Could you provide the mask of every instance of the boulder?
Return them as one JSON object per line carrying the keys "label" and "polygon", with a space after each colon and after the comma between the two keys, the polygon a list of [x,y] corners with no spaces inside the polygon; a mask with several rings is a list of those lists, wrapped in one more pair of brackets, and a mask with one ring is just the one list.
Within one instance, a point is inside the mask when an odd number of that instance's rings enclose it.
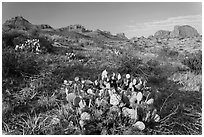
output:
{"label": "boulder", "polygon": [[195,37],[199,36],[199,34],[196,29],[188,25],[184,25],[182,26],[175,26],[173,31],[170,33],[170,37],[173,38],[182,38],[191,37]]}
{"label": "boulder", "polygon": [[125,35],[125,33],[119,33],[115,35],[118,37],[124,39],[128,39]]}
{"label": "boulder", "polygon": [[165,38],[169,38],[170,34],[170,31],[162,30],[160,30],[158,31],[154,34],[155,39],[156,38],[160,38],[161,39]]}

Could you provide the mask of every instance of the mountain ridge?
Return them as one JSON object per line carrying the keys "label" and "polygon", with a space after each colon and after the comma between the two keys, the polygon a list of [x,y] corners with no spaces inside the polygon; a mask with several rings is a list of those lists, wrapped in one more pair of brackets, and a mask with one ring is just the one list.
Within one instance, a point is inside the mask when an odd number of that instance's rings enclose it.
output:
{"label": "mountain ridge", "polygon": [[[69,25],[65,27],[55,28],[47,24],[43,24],[35,25],[31,23],[23,17],[21,16],[17,16],[7,20],[2,26],[3,33],[4,32],[9,31],[13,29],[18,30],[22,30],[27,31],[36,29],[49,33],[49,32],[55,34],[71,37],[78,38],[87,38],[98,39],[95,41],[123,41],[130,40],[134,38],[128,39],[125,35],[125,33],[119,33],[114,35],[110,32],[97,29],[98,30],[90,30],[79,24]],[[174,26],[174,30],[171,31],[167,30],[158,30],[154,35],[150,35],[148,38],[155,39],[161,39],[176,38],[195,37],[200,36],[200,35],[196,29],[191,26],[187,25],[182,25],[178,26]]]}

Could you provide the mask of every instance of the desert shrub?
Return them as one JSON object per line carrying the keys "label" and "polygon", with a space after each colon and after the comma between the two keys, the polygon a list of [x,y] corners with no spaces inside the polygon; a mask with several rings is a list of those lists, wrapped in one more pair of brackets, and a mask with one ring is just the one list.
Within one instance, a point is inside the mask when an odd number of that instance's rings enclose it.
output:
{"label": "desert shrub", "polygon": [[62,47],[53,47],[53,53],[59,55],[67,55],[65,54],[73,51],[68,48]]}
{"label": "desert shrub", "polygon": [[74,79],[75,76],[84,77],[82,78],[89,79],[95,79],[100,72],[102,70],[99,68],[92,68],[88,66],[84,66],[83,64],[79,63],[74,63],[73,65],[65,66],[61,66],[60,68],[56,68],[53,72],[53,76],[54,75],[60,78],[61,82],[64,79]]}
{"label": "desert shrub", "polygon": [[141,72],[138,68],[139,65],[143,63],[142,62],[139,58],[131,56],[131,55],[127,53],[122,53],[124,54],[119,57],[119,62],[120,66],[118,68],[118,72],[122,73],[123,74],[127,73],[132,74],[140,74]]}
{"label": "desert shrub", "polygon": [[52,53],[53,51],[53,44],[52,46],[53,42],[51,39],[50,39],[44,36],[40,36],[36,38],[40,40],[39,41],[41,47],[45,54],[47,51],[48,53]]}
{"label": "desert shrub", "polygon": [[28,78],[32,76],[37,75],[40,73],[42,66],[41,62],[37,62],[35,59],[37,58],[35,54],[28,54],[23,52],[19,53],[16,53],[13,48],[12,50],[11,48],[9,49],[3,49],[2,56],[2,90],[3,100],[6,99],[10,98],[10,94],[14,93],[20,90],[26,86],[28,82]]}
{"label": "desert shrub", "polygon": [[171,57],[178,56],[179,53],[177,52],[179,51],[171,50],[168,52],[168,55]]}
{"label": "desert shrub", "polygon": [[202,51],[200,51],[197,53],[191,54],[186,57],[182,62],[183,64],[188,66],[191,70],[193,72],[198,73],[196,74],[201,74],[202,72]]}
{"label": "desert shrub", "polygon": [[20,38],[24,38],[29,36],[23,31],[13,30],[8,32],[3,32],[2,35],[2,40],[4,44],[3,43],[3,48],[9,47],[14,48],[15,48],[15,44],[16,44],[14,41],[14,39],[19,37]]}
{"label": "desert shrub", "polygon": [[14,48],[15,48],[16,45],[22,44],[28,39],[39,39],[39,42],[44,52],[53,52],[53,45],[52,47],[53,41],[51,39],[43,35],[39,35],[38,32],[34,31],[28,32],[16,30],[10,30],[12,31],[4,32],[3,31],[2,38],[3,44],[3,48],[9,47]]}
{"label": "desert shrub", "polygon": [[31,75],[38,74],[39,72],[39,68],[38,64],[35,60],[36,56],[35,54],[27,54],[26,52],[18,53],[15,52],[14,49],[4,49],[2,53],[2,64],[3,74],[3,78],[10,77],[18,77],[23,75],[24,74],[29,76]]}
{"label": "desert shrub", "polygon": [[157,67],[159,64],[159,62],[157,60],[151,59],[149,61],[148,60],[146,64],[151,68]]}
{"label": "desert shrub", "polygon": [[162,85],[165,81],[166,83],[167,78],[173,74],[178,71],[178,68],[173,66],[174,65],[170,65],[172,64],[167,62],[163,63],[160,63],[159,61],[152,59],[148,61],[146,62],[148,63],[146,63],[148,67],[147,71],[144,71],[149,75],[148,78],[148,82],[156,85]]}
{"label": "desert shrub", "polygon": [[40,31],[39,29],[35,28],[36,29],[32,29],[28,31],[31,37],[35,37],[35,38],[39,37]]}
{"label": "desert shrub", "polygon": [[19,36],[13,39],[13,44],[16,45],[20,45],[24,43],[25,43],[25,41],[29,38],[24,36],[23,36]]}
{"label": "desert shrub", "polygon": [[160,58],[166,59],[167,58],[177,58],[179,54],[178,51],[171,49],[168,47],[163,47],[159,53]]}

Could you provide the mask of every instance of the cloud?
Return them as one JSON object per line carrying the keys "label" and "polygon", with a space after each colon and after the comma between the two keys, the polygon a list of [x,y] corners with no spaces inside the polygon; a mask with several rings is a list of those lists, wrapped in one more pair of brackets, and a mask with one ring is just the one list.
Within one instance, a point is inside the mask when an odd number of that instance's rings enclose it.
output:
{"label": "cloud", "polygon": [[131,35],[136,34],[133,36],[146,36],[153,35],[156,31],[161,30],[173,30],[174,26],[177,25],[189,25],[197,29],[199,33],[202,33],[202,15],[191,15],[189,16],[185,16],[171,17],[164,20],[157,20],[149,22],[140,23],[127,25],[126,27],[127,29],[126,34],[130,36]]}

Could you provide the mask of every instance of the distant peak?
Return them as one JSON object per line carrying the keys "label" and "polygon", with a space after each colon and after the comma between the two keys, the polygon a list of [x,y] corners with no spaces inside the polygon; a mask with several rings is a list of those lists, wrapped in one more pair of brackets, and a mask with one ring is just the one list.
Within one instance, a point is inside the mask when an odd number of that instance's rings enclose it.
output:
{"label": "distant peak", "polygon": [[29,22],[22,16],[17,16],[13,18],[16,20],[23,20]]}
{"label": "distant peak", "polygon": [[31,23],[22,16],[15,16],[17,17],[13,17],[10,19],[6,20],[5,24],[7,22],[24,22]]}
{"label": "distant peak", "polygon": [[3,30],[6,31],[13,29],[26,30],[28,30],[34,28],[34,25],[33,25],[27,20],[25,18],[21,16],[17,16],[15,17],[14,17],[6,21],[3,25]]}

